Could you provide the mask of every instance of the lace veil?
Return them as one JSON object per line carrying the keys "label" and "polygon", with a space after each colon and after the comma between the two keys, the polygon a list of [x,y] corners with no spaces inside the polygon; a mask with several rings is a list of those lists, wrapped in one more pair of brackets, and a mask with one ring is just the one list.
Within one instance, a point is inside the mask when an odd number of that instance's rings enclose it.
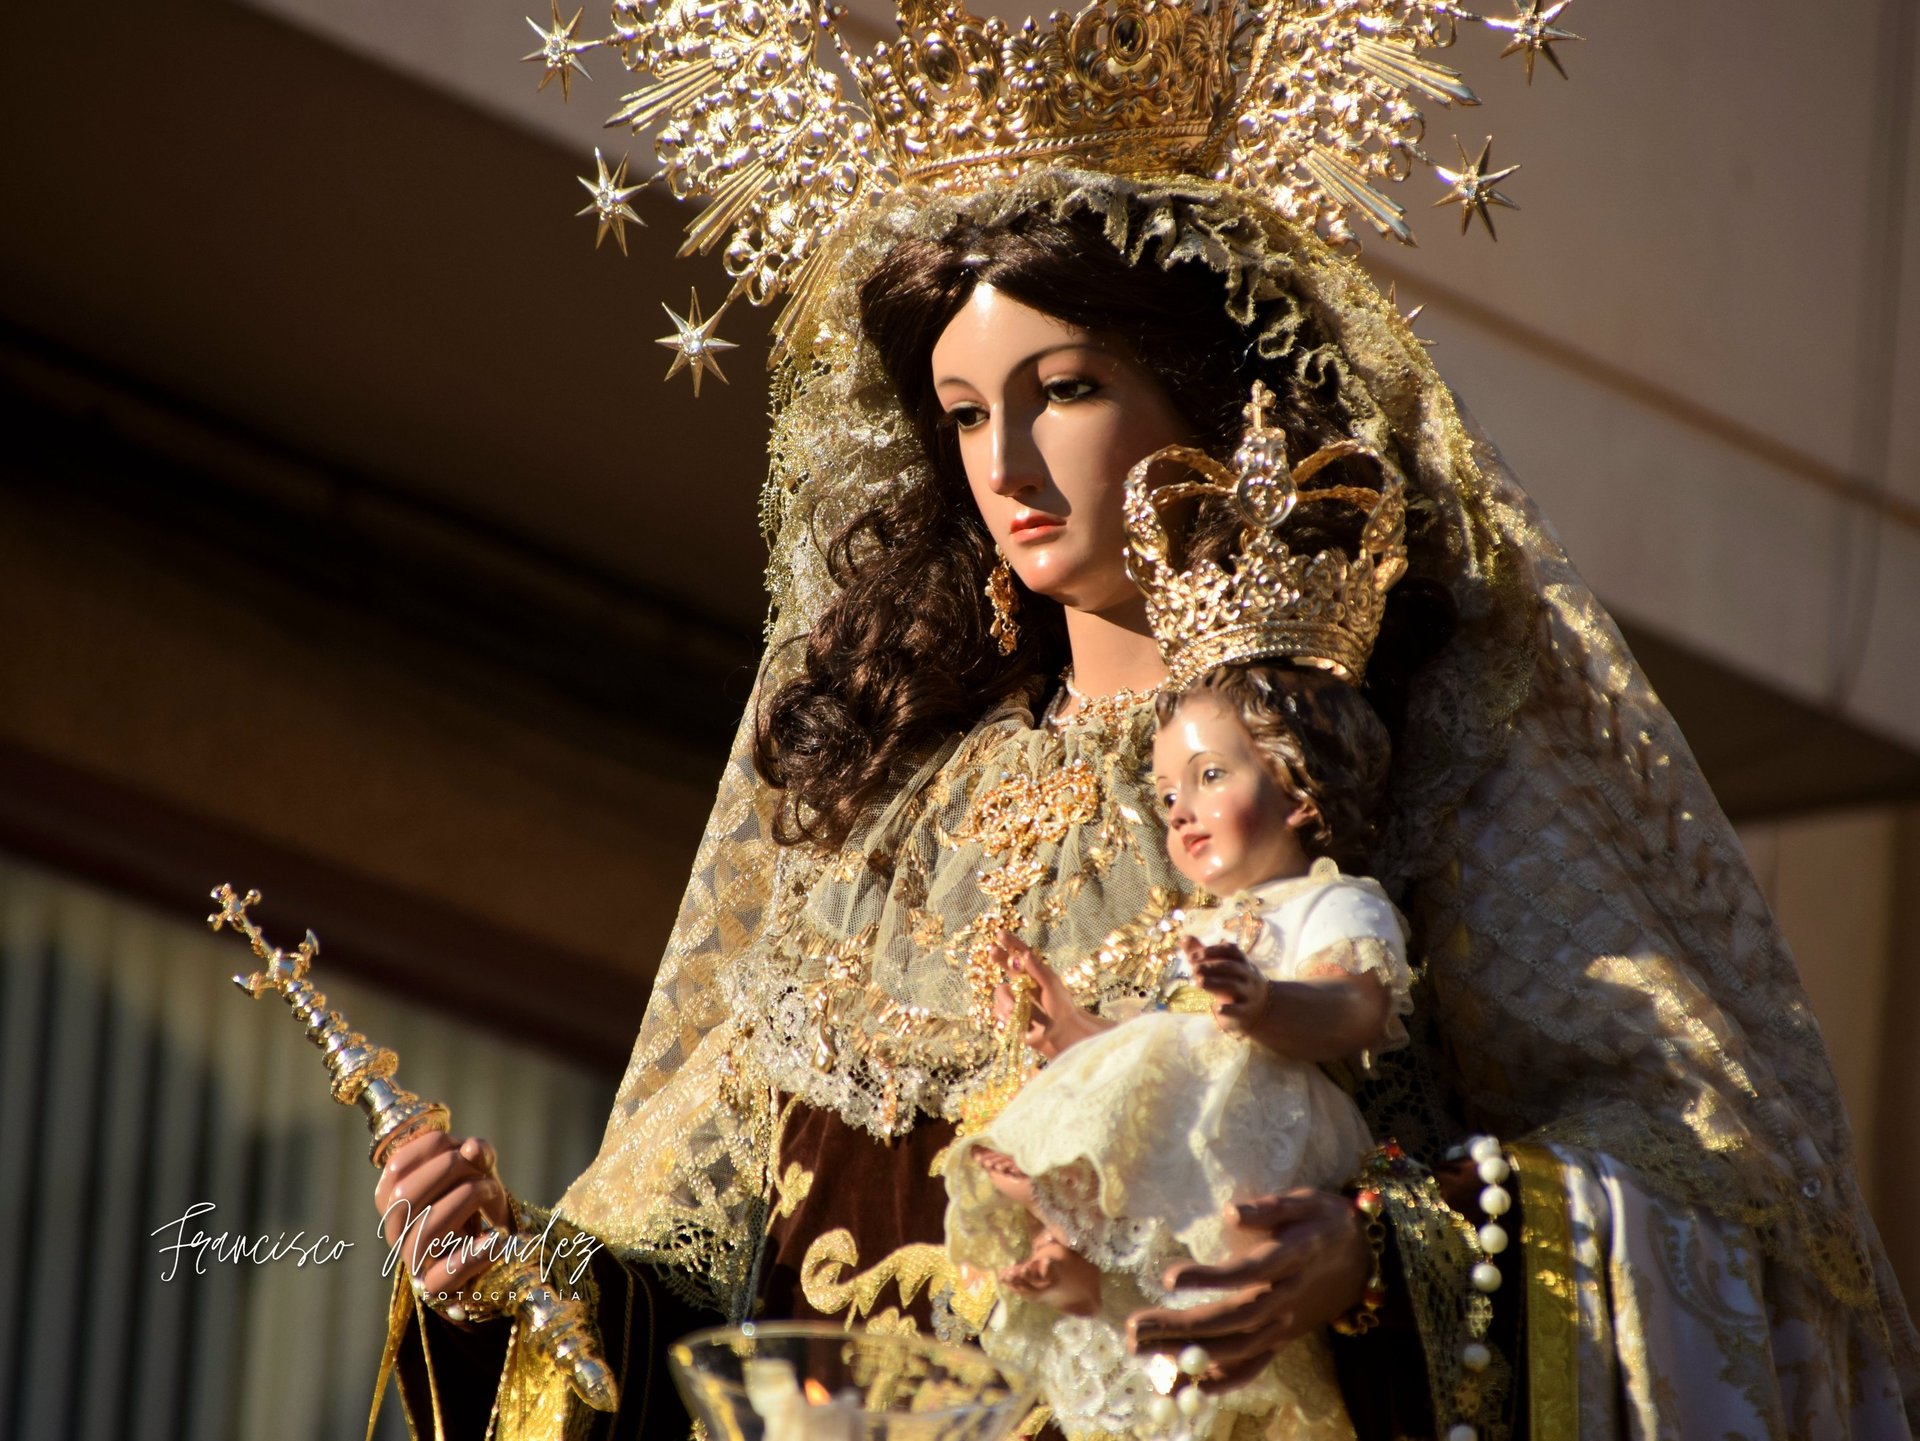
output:
{"label": "lace veil", "polygon": [[[1850,1137],[1824,1046],[1790,958],[1735,838],[1678,731],[1599,604],[1491,445],[1469,425],[1408,326],[1357,264],[1233,190],[1201,181],[1138,182],[1092,173],[1040,170],[981,195],[896,191],[846,230],[828,287],[776,379],[770,471],[763,504],[773,608],[760,688],[784,678],[784,643],[806,633],[831,592],[822,550],[838,526],[890,487],[920,483],[925,462],[857,319],[857,283],[898,239],[1037,209],[1097,216],[1109,241],[1137,264],[1204,263],[1222,275],[1230,310],[1273,354],[1304,308],[1335,343],[1340,385],[1361,441],[1400,456],[1409,482],[1413,569],[1448,586],[1463,618],[1454,640],[1416,679],[1396,771],[1381,877],[1413,917],[1440,1080],[1477,1128],[1597,1148],[1636,1168],[1654,1191],[1751,1226],[1770,1257],[1808,1273],[1840,1304],[1880,1317],[1911,1398],[1920,1386],[1920,1351],[1856,1184]],[[773,1181],[774,1093],[734,1045],[728,973],[746,958],[777,956],[783,919],[835,860],[770,842],[775,799],[752,773],[748,705],[599,1155],[559,1205],[627,1258],[674,1267],[708,1300],[737,1304]]]}

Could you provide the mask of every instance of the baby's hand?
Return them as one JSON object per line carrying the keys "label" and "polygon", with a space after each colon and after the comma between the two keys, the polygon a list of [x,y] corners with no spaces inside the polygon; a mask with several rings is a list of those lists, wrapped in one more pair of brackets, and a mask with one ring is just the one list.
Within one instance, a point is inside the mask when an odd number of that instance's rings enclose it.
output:
{"label": "baby's hand", "polygon": [[[1063,980],[1041,957],[1010,931],[1002,930],[989,954],[1011,977],[1024,977],[1033,984],[1034,989],[1025,1041],[1028,1047],[1050,1061],[1071,1045],[1109,1028],[1112,1023],[1077,1005]],[[1015,1002],[1008,982],[996,987],[994,1001],[995,1017],[1004,1023],[1010,1018]]]}
{"label": "baby's hand", "polygon": [[1236,945],[1223,943],[1203,948],[1194,937],[1185,937],[1182,943],[1196,983],[1212,998],[1215,1023],[1228,1034],[1249,1036],[1266,1014],[1270,1000],[1270,983]]}

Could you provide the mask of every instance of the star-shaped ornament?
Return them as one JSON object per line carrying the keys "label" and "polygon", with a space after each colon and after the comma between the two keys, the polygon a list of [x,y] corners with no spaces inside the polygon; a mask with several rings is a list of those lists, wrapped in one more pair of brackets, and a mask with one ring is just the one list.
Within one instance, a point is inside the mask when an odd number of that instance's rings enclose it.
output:
{"label": "star-shaped ornament", "polygon": [[1488,138],[1478,158],[1469,163],[1463,146],[1456,136],[1456,145],[1460,152],[1462,169],[1456,172],[1436,166],[1435,171],[1450,187],[1450,193],[1434,203],[1435,208],[1457,203],[1462,206],[1462,235],[1466,232],[1474,215],[1478,213],[1490,236],[1498,240],[1488,208],[1491,203],[1519,210],[1517,204],[1493,187],[1522,168],[1517,165],[1489,173],[1487,167],[1490,160],[1492,137]]}
{"label": "star-shaped ornament", "polygon": [[602,154],[597,147],[594,151],[597,169],[597,178],[576,177],[592,198],[588,206],[577,212],[577,216],[597,215],[598,223],[595,244],[596,250],[611,229],[624,255],[628,253],[624,232],[624,224],[631,221],[644,227],[645,223],[628,202],[644,185],[624,186],[628,163],[624,156],[615,171],[610,174]]}
{"label": "star-shaped ornament", "polygon": [[1532,81],[1537,57],[1543,55],[1564,79],[1568,74],[1553,48],[1555,43],[1578,41],[1583,38],[1552,23],[1568,8],[1573,0],[1559,0],[1542,12],[1540,0],[1526,0],[1524,9],[1519,8],[1520,0],[1516,0],[1516,16],[1510,20],[1485,20],[1488,27],[1509,31],[1513,37],[1501,57],[1517,53],[1524,53],[1525,72],[1528,85]]}
{"label": "star-shaped ornament", "polygon": [[676,351],[676,356],[664,378],[670,379],[682,369],[690,366],[695,398],[699,393],[703,373],[710,371],[724,383],[730,383],[717,362],[717,353],[739,347],[712,334],[726,308],[703,321],[696,292],[691,292],[688,317],[683,317],[663,306],[676,328],[676,335],[659,338],[656,343]]}
{"label": "star-shaped ornament", "polygon": [[558,0],[551,0],[552,28],[543,30],[531,17],[524,17],[540,42],[540,48],[522,57],[525,62],[541,62],[546,67],[538,89],[543,90],[557,76],[561,81],[564,99],[570,99],[571,76],[577,72],[584,80],[591,78],[578,57],[581,51],[595,48],[601,41],[578,41],[574,36],[584,13],[583,5],[569,21],[562,22]]}

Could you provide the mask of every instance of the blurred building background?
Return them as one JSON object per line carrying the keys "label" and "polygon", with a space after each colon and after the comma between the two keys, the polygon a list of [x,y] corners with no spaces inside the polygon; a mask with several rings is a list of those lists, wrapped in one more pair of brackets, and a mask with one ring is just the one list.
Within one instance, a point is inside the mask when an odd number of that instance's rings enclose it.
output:
{"label": "blurred building background", "polygon": [[[165,1438],[361,1436],[382,1290],[364,1143],[291,1026],[226,987],[245,951],[196,928],[214,882],[261,887],[271,935],[323,934],[322,984],[358,1026],[402,1051],[404,1079],[498,1141],[510,1186],[550,1201],[592,1154],[752,671],[763,610],[755,505],[765,430],[762,316],[729,316],[731,386],[663,384],[662,303],[721,293],[716,265],[671,261],[684,215],[650,192],[627,259],[575,217],[596,143],[617,161],[629,138],[599,128],[623,86],[610,57],[587,57],[594,83],[538,95],[521,0],[107,0],[9,53],[0,119],[0,1234],[0,1435]],[[1920,879],[1920,20],[1911,0],[1582,1],[1562,21],[1590,39],[1560,49],[1574,83],[1464,36],[1459,59],[1488,106],[1433,116],[1428,141],[1521,164],[1495,246],[1408,187],[1422,248],[1366,251],[1540,502],[1690,736],[1793,941],[1847,1092],[1867,1186],[1910,1295],[1920,1294],[1920,1074],[1898,1061],[1920,1012],[1920,946],[1900,922]],[[220,1266],[163,1279],[170,1222],[211,1199],[206,1231],[332,1233],[356,1248],[328,1266]]]}

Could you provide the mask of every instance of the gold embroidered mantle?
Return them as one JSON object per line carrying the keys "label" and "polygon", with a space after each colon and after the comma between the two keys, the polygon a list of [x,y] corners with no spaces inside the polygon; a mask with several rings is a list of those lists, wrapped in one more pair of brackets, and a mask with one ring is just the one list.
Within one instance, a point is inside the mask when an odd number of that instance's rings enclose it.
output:
{"label": "gold embroidered mantle", "polygon": [[1088,999],[1121,960],[1094,961],[1119,918],[1172,907],[1179,878],[1166,859],[1145,771],[1152,726],[1151,708],[1141,704],[1112,722],[1069,725],[1060,735],[1034,725],[1025,710],[1003,711],[923,766],[874,823],[822,866],[808,892],[791,897],[755,947],[720,981],[733,1014],[742,1018],[739,1051],[771,1084],[881,1136],[902,1134],[920,1114],[954,1117],[1000,1040],[970,974],[993,932],[1011,922],[1036,949],[1069,967]]}

